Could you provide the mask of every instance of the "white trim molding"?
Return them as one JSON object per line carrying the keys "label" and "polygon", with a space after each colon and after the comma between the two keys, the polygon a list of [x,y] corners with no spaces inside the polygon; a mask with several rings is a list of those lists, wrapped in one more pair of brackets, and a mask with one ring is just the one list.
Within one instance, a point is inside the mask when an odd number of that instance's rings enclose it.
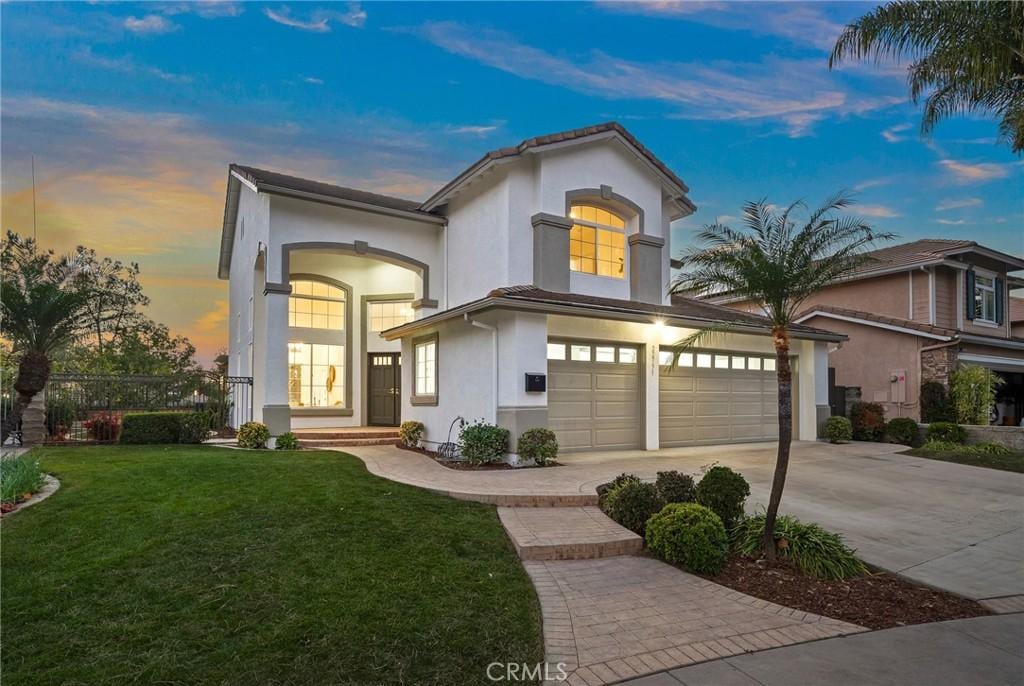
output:
{"label": "white trim molding", "polygon": [[947,336],[925,332],[911,328],[844,315],[834,313],[820,310],[815,310],[797,319],[795,323],[802,323],[811,318],[817,316],[855,323],[898,332],[943,341],[950,341],[955,339],[955,336]]}
{"label": "white trim molding", "polygon": [[962,362],[966,362],[988,366],[1000,366],[1019,367],[1024,370],[1024,358],[1014,358],[961,352],[957,358]]}

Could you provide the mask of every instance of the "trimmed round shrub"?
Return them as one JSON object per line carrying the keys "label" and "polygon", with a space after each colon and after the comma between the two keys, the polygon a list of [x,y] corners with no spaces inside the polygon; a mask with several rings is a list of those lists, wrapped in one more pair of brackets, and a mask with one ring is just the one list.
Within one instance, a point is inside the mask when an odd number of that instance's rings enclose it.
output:
{"label": "trimmed round shrub", "polygon": [[[777,555],[791,560],[798,569],[807,575],[823,579],[838,580],[859,576],[867,572],[865,565],[845,543],[840,535],[828,531],[813,523],[805,523],[791,516],[778,516],[774,529],[774,537]],[[733,541],[736,552],[749,557],[757,556],[761,553],[766,518],[764,513],[744,519],[733,531]]]}
{"label": "trimmed round shrub", "polygon": [[238,429],[237,436],[238,445],[243,448],[258,449],[265,448],[270,436],[268,428],[264,424],[257,422],[246,422]]}
{"label": "trimmed round shrub", "polygon": [[555,433],[546,428],[538,427],[525,430],[518,440],[517,451],[521,457],[533,460],[538,466],[544,466],[554,461],[558,454],[559,447]]}
{"label": "trimmed round shrub", "polygon": [[674,470],[657,472],[657,477],[655,483],[661,498],[665,503],[675,503],[694,502],[696,498],[695,483],[692,477]]}
{"label": "trimmed round shrub", "polygon": [[928,441],[939,441],[951,443],[962,444],[966,442],[967,438],[967,432],[965,428],[953,422],[933,422],[928,426],[926,434]]}
{"label": "trimmed round shrub", "polygon": [[635,475],[627,473],[623,473],[615,477],[611,482],[598,485],[595,489],[598,495],[598,503],[600,507],[603,507],[604,500],[609,492],[625,483],[630,482],[641,483],[641,479]]}
{"label": "trimmed round shrub", "polygon": [[848,442],[852,440],[853,434],[852,424],[848,418],[841,416],[832,416],[826,420],[823,431],[824,437],[831,443],[836,444]]}
{"label": "trimmed round shrub", "polygon": [[920,396],[921,418],[923,423],[942,422],[952,422],[955,418],[952,404],[946,386],[933,380],[922,384],[920,390]]}
{"label": "trimmed round shrub", "polygon": [[418,447],[421,440],[425,432],[425,426],[421,421],[409,420],[402,422],[399,428],[399,436],[402,443],[409,447]]}
{"label": "trimmed round shrub", "polygon": [[293,432],[288,432],[278,437],[275,442],[275,449],[282,450],[297,450],[299,447],[299,441]]}
{"label": "trimmed round shrub", "polygon": [[919,428],[916,420],[904,417],[891,419],[886,426],[886,434],[890,441],[908,446],[913,446],[919,442]]}
{"label": "trimmed round shrub", "polygon": [[750,493],[749,484],[742,475],[725,466],[715,466],[708,470],[696,488],[696,502],[710,509],[718,515],[727,529],[731,529],[744,516],[744,503]]}
{"label": "trimmed round shrub", "polygon": [[720,517],[711,510],[697,503],[670,503],[647,521],[645,541],[651,552],[667,561],[679,564],[690,572],[713,575],[719,572],[727,560],[728,538],[725,527]]}
{"label": "trimmed round shrub", "polygon": [[609,490],[603,501],[602,508],[609,517],[626,528],[638,534],[643,536],[647,520],[654,514],[661,510],[664,504],[659,495],[655,484],[637,481],[625,482]]}
{"label": "trimmed round shrub", "polygon": [[464,425],[460,433],[460,453],[470,464],[483,464],[499,460],[506,451],[509,440],[509,431],[501,427],[481,422]]}
{"label": "trimmed round shrub", "polygon": [[881,441],[885,433],[885,423],[884,408],[879,403],[854,402],[851,409],[851,419],[854,439],[860,441]]}

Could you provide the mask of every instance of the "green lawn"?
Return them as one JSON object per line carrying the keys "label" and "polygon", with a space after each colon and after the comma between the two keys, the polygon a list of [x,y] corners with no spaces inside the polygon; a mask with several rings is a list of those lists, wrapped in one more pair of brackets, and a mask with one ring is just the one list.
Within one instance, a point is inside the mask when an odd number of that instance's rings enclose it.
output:
{"label": "green lawn", "polygon": [[984,453],[973,450],[968,446],[962,446],[958,448],[943,450],[931,450],[923,448],[916,448],[906,452],[911,455],[943,461],[1020,473],[1024,473],[1024,452],[1014,451],[1003,454]]}
{"label": "green lawn", "polygon": [[334,452],[237,451],[203,446],[50,448],[33,452],[63,486],[47,501],[2,521],[3,686],[27,684],[485,684],[485,668],[492,661],[537,663],[542,660],[539,607],[532,585],[505,537],[493,507],[450,499],[371,476],[356,458]]}

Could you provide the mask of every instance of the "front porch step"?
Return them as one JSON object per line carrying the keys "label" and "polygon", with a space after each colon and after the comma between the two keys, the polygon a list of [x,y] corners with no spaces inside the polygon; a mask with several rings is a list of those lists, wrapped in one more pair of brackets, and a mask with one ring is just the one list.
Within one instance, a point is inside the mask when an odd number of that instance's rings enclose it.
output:
{"label": "front porch step", "polygon": [[350,429],[302,429],[294,430],[293,434],[300,440],[320,441],[327,440],[354,439],[399,439],[399,433],[397,428],[354,427]]}
{"label": "front porch step", "polygon": [[319,438],[313,439],[299,439],[299,446],[309,448],[329,448],[363,446],[396,445],[399,441],[398,437],[353,437],[349,436],[344,438],[324,439]]}
{"label": "front porch step", "polygon": [[591,559],[640,554],[643,546],[642,538],[608,518],[597,506],[542,508],[498,507],[498,513],[502,524],[515,546],[520,559],[538,561]]}

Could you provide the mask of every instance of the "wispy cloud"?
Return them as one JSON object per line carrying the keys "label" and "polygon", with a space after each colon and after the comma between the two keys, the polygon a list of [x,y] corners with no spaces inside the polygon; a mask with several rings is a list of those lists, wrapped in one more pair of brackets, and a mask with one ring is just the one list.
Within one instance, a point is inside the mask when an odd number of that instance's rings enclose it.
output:
{"label": "wispy cloud", "polygon": [[162,34],[172,32],[178,29],[178,25],[160,15],[150,14],[138,19],[134,16],[130,16],[124,19],[123,24],[124,28],[132,33],[148,35]]}
{"label": "wispy cloud", "polygon": [[243,12],[242,3],[225,0],[191,0],[184,2],[171,2],[153,3],[155,7],[162,13],[168,15],[173,15],[193,13],[202,18],[209,19],[240,16]]}
{"label": "wispy cloud", "polygon": [[887,206],[874,204],[857,204],[851,209],[854,213],[870,217],[881,218],[891,218],[901,216],[899,212]]}
{"label": "wispy cloud", "polygon": [[493,132],[499,128],[499,125],[495,124],[496,125],[474,125],[452,126],[448,127],[447,131],[452,134],[463,134],[477,136],[484,136]]}
{"label": "wispy cloud", "polygon": [[962,225],[966,224],[966,221],[962,219],[953,220],[945,219],[937,219],[936,222],[943,225]]}
{"label": "wispy cloud", "polygon": [[935,211],[944,211],[956,209],[981,206],[984,202],[979,198],[970,197],[972,198],[952,199],[943,200],[934,207]]}
{"label": "wispy cloud", "polygon": [[192,77],[183,74],[168,72],[156,67],[135,62],[131,56],[109,57],[95,54],[88,46],[74,54],[75,59],[85,64],[100,68],[123,73],[147,75],[171,83],[185,84],[192,82]]}
{"label": "wispy cloud", "polygon": [[904,101],[902,96],[855,97],[832,78],[828,78],[820,60],[795,60],[769,57],[758,63],[722,62],[640,62],[619,58],[594,49],[580,62],[519,42],[506,32],[446,21],[429,22],[415,29],[406,29],[445,50],[517,76],[609,99],[637,99],[654,100],[673,105],[674,111],[667,116],[688,119],[772,119],[784,122],[788,135],[796,137],[808,134],[812,125],[829,115],[860,114]]}
{"label": "wispy cloud", "polygon": [[877,178],[867,179],[853,186],[853,190],[859,192],[870,188],[889,185],[895,180],[894,177],[879,177]]}
{"label": "wispy cloud", "polygon": [[889,143],[895,143],[902,142],[907,140],[907,136],[901,134],[912,128],[911,124],[903,123],[905,124],[898,124],[884,129],[881,133],[882,138]]}
{"label": "wispy cloud", "polygon": [[966,184],[983,182],[1007,177],[1010,173],[1010,164],[980,163],[973,164],[950,159],[942,159],[937,163],[950,174],[957,183]]}
{"label": "wispy cloud", "polygon": [[318,85],[323,85],[324,81],[320,78],[309,76],[301,77],[302,81],[309,84]]}
{"label": "wispy cloud", "polygon": [[345,25],[358,28],[363,26],[367,18],[367,14],[358,2],[349,3],[345,12],[318,9],[313,12],[306,21],[292,16],[290,7],[284,7],[275,11],[269,8],[264,8],[264,14],[274,22],[290,27],[313,32],[325,33],[331,31],[330,21],[335,20]]}

